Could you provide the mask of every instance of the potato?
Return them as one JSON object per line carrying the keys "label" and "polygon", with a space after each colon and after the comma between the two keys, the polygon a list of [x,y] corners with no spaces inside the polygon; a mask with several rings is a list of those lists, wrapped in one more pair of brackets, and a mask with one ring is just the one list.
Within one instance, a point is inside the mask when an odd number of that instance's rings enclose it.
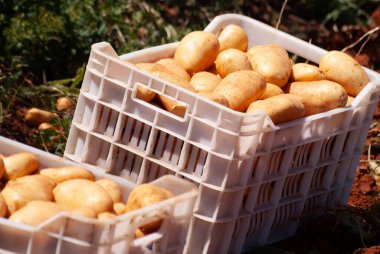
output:
{"label": "potato", "polygon": [[347,101],[346,106],[350,106],[352,102],[355,98],[356,97],[349,96],[348,97]]}
{"label": "potato", "polygon": [[159,95],[161,96],[158,96],[158,100],[160,103],[160,104],[164,106],[165,110],[171,113],[180,117],[184,117],[186,113],[187,107],[184,103],[178,102],[167,97],[163,95]]}
{"label": "potato", "polygon": [[284,49],[277,45],[272,44],[268,45],[261,45],[252,47],[247,53],[251,63],[253,69],[263,76],[266,82],[271,83],[280,87],[281,88],[286,85],[289,79],[292,70],[291,65],[288,54]]}
{"label": "potato", "polygon": [[119,203],[114,203],[113,206],[113,211],[116,213],[114,214],[120,215],[126,212],[126,205],[124,203],[118,202]]}
{"label": "potato", "polygon": [[0,178],[4,175],[5,171],[5,167],[3,154],[2,156],[0,153]]}
{"label": "potato", "polygon": [[215,64],[214,62],[210,67],[205,70],[205,71],[213,74],[218,75]]}
{"label": "potato", "polygon": [[302,63],[297,63],[292,66],[292,70],[291,79],[293,81],[312,81],[325,80],[326,78],[323,72],[316,66],[310,64]]}
{"label": "potato", "polygon": [[92,209],[85,207],[76,207],[78,208],[71,209],[70,212],[79,216],[85,217],[88,218],[97,218],[97,214]]}
{"label": "potato", "polygon": [[68,109],[72,107],[73,105],[72,101],[69,98],[65,97],[61,97],[57,99],[56,104],[56,106],[55,104],[57,110],[59,111],[63,111]]}
{"label": "potato", "polygon": [[204,71],[195,74],[191,77],[190,84],[196,92],[212,92],[219,83],[220,83],[221,79],[220,77],[212,73]]}
{"label": "potato", "polygon": [[98,180],[94,183],[98,184],[106,190],[111,197],[113,201],[113,203],[122,202],[123,200],[123,193],[121,188],[118,184],[111,180],[107,179],[101,179],[99,180]]}
{"label": "potato", "polygon": [[53,188],[55,187],[55,183],[46,176],[38,175],[29,175],[14,179],[8,181],[5,187],[2,192],[4,198],[8,208],[8,210],[11,214],[21,208],[25,206],[28,202],[37,200],[46,201],[53,201]]}
{"label": "potato", "polygon": [[145,234],[141,229],[137,229],[135,232],[135,236],[134,234],[135,239],[141,238],[141,237],[145,236]]}
{"label": "potato", "polygon": [[266,83],[262,76],[254,71],[244,70],[231,73],[225,77],[215,89],[214,93],[224,96],[227,100],[231,109],[243,112],[245,112],[250,104],[251,103],[259,98],[263,93],[266,87]]}
{"label": "potato", "polygon": [[156,63],[161,65],[170,70],[180,77],[181,78],[187,81],[190,81],[190,76],[183,67],[176,62],[171,58],[163,58],[165,59],[161,59],[158,61]]}
{"label": "potato", "polygon": [[64,181],[75,179],[87,179],[93,181],[95,180],[95,176],[89,171],[83,168],[74,166],[66,166],[68,167],[52,168],[47,168],[40,171],[40,174],[48,177],[53,180],[56,184],[60,183]]}
{"label": "potato", "polygon": [[158,203],[162,201],[170,198],[174,196],[171,192],[163,188],[159,187],[149,184],[142,184],[138,186],[130,193],[126,206],[126,210],[127,212],[139,209],[146,206]]}
{"label": "potato", "polygon": [[189,82],[178,75],[170,69],[160,64],[156,63],[139,63],[141,64],[136,64],[136,66],[143,70],[144,70],[158,77],[171,82],[188,90],[193,91],[195,90],[190,86]]}
{"label": "potato", "polygon": [[[147,102],[149,102],[155,98],[156,93],[154,92],[153,91],[141,86],[138,86],[137,88],[137,92],[136,97]],[[138,63],[140,64],[136,64],[136,67],[143,70],[147,71],[151,68],[152,68],[153,63]]]}
{"label": "potato", "polygon": [[260,97],[259,99],[262,100],[266,99],[270,97],[276,96],[282,94],[284,94],[283,90],[277,86],[270,83],[267,83],[266,86],[266,88],[264,92]]}
{"label": "potato", "polygon": [[347,94],[343,87],[339,84],[335,82],[327,80],[320,81],[298,82],[291,83],[286,89],[289,93],[298,96],[301,100],[305,107],[305,116],[313,115],[318,113],[345,106],[347,102]]}
{"label": "potato", "polygon": [[[163,66],[158,64],[145,64],[145,70],[149,72],[153,75],[179,86],[191,91],[195,90],[190,86],[189,82],[181,78],[180,77]],[[167,111],[168,111],[176,115],[183,117],[186,111],[186,107],[183,103],[179,103],[163,95],[159,95],[158,97],[161,103]]]}
{"label": "potato", "polygon": [[59,214],[61,212],[65,211],[64,207],[56,203],[49,201],[31,201],[25,206],[14,213],[9,217],[9,220],[12,221],[25,224],[27,225],[36,226],[42,223],[55,215]]}
{"label": "potato", "polygon": [[92,181],[85,179],[75,179],[71,180],[68,180],[60,183],[54,188],[53,192],[55,201],[70,210],[72,209],[84,207],[88,208],[92,210],[97,214],[103,212],[112,211],[113,206],[113,202],[111,197],[104,188]]}
{"label": "potato", "polygon": [[5,217],[7,213],[7,206],[5,200],[0,192],[0,218],[3,217]]}
{"label": "potato", "polygon": [[[139,63],[135,65],[140,69],[150,73],[151,74],[158,76],[163,76],[160,78],[167,80],[165,77],[170,76],[169,81],[170,81],[175,84],[191,91],[193,90],[189,85],[189,81],[185,79],[178,74],[174,72],[174,70],[167,67],[161,64],[157,63]],[[181,66],[178,67],[183,69]]]}
{"label": "potato", "polygon": [[246,112],[249,113],[260,111],[265,111],[272,120],[274,124],[277,124],[286,122],[300,118],[304,117],[305,110],[304,106],[301,101],[301,99],[294,95],[290,94],[283,94],[275,96],[262,100],[255,101],[251,103]]}
{"label": "potato", "polygon": [[31,174],[35,171],[40,167],[40,163],[37,157],[33,154],[25,152],[21,152],[23,153],[19,153],[8,156],[3,158],[3,160],[5,168],[5,178],[9,180]]}
{"label": "potato", "polygon": [[30,108],[26,113],[24,117],[25,122],[33,126],[37,126],[44,122],[50,122],[54,115],[52,112],[47,111],[36,108]]}
{"label": "potato", "polygon": [[252,70],[252,67],[249,60],[248,56],[243,52],[239,50],[235,49],[227,49],[218,54],[218,55],[215,62],[216,69],[218,74],[223,78],[229,74],[230,73],[241,70]]}
{"label": "potato", "polygon": [[101,212],[103,213],[99,213],[97,217],[99,221],[100,220],[111,220],[117,218],[117,215],[110,212]]}
{"label": "potato", "polygon": [[[149,184],[141,184],[134,189],[130,194],[126,206],[126,212],[132,211],[147,206],[158,203],[162,201],[170,198],[174,196],[171,192],[163,188],[159,187]],[[161,225],[162,221],[163,220],[159,220],[142,226],[141,225],[140,230],[145,234],[158,230]]]}
{"label": "potato", "polygon": [[233,48],[237,49],[241,51],[246,51],[248,46],[248,37],[246,33],[243,28],[237,25],[231,24],[225,27],[220,33],[218,37],[219,42],[220,46],[220,52],[221,52],[227,49]]}
{"label": "potato", "polygon": [[360,64],[353,58],[347,54],[343,52],[339,51],[330,51],[320,59],[319,68],[323,71],[327,79],[338,83],[342,85],[349,95],[356,97],[360,92],[370,80],[366,73]]}
{"label": "potato", "polygon": [[41,131],[47,130],[51,129],[49,130],[54,130],[54,126],[52,124],[48,123],[42,123],[38,126],[38,130]]}
{"label": "potato", "polygon": [[229,103],[227,99],[222,95],[208,92],[202,92],[198,94],[209,99],[224,106],[229,107]]}
{"label": "potato", "polygon": [[203,71],[210,67],[214,62],[219,52],[219,42],[217,36],[211,33],[203,31],[195,31],[190,33],[183,37],[174,53],[174,60],[178,63],[191,75],[198,72]]}
{"label": "potato", "polygon": [[[159,100],[166,110],[178,116],[182,117],[185,115],[186,109],[186,105],[180,102],[177,102],[171,99],[164,95],[158,95]],[[167,74],[164,72],[156,72],[152,74],[159,77],[177,85],[183,82],[183,84],[179,86],[186,88],[187,90],[194,91],[194,90],[187,81],[178,79],[174,76],[169,75],[171,74]]]}

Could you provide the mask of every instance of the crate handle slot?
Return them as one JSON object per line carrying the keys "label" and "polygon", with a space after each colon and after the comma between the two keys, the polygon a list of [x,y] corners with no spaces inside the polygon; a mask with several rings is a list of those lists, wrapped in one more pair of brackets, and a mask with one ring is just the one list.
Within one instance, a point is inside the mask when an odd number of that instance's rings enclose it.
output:
{"label": "crate handle slot", "polygon": [[134,239],[132,245],[135,246],[147,246],[151,244],[156,242],[162,238],[167,228],[169,222],[167,220],[168,217],[166,215],[159,212],[158,214],[147,216],[149,217],[142,218],[139,222],[137,227],[136,230],[141,227],[145,225],[152,225],[156,224],[156,225],[152,227],[158,226],[157,227],[156,229],[152,229],[152,232],[147,233],[147,234],[140,237]]}
{"label": "crate handle slot", "polygon": [[163,237],[163,234],[158,232],[154,232],[142,237],[138,238],[134,240],[132,245],[136,247],[145,246],[147,246],[151,244],[152,243],[157,241]]}
{"label": "crate handle slot", "polygon": [[[161,112],[174,118],[181,121],[181,122],[186,121],[186,118],[189,105],[174,98],[164,94],[156,90],[152,89],[146,85],[138,82],[136,82],[133,86],[132,94],[132,98],[139,101],[147,104],[154,107]],[[148,101],[146,100],[147,96],[152,96],[152,92],[154,94],[154,98]]]}

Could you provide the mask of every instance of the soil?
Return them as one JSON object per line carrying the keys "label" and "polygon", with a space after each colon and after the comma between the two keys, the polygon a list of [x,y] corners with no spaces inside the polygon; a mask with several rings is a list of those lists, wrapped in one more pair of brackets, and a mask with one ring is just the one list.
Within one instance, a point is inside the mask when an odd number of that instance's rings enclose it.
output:
{"label": "soil", "polygon": [[17,141],[23,143],[34,146],[38,146],[37,145],[34,138],[38,133],[36,129],[29,126],[25,123],[24,118],[25,112],[27,109],[26,107],[18,104],[16,104],[12,107],[12,111],[8,111],[4,110],[3,117],[0,122],[0,136],[4,136]]}

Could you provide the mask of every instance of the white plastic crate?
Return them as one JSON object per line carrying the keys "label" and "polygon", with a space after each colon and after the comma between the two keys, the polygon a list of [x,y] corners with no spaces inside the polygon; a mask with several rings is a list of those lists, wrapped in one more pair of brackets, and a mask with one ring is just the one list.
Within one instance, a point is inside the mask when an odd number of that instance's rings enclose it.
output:
{"label": "white plastic crate", "polygon": [[[108,43],[93,44],[65,153],[66,157],[78,162],[94,166],[100,170],[125,177],[137,183],[147,182],[165,174],[171,174],[192,181],[199,186],[200,194],[195,206],[186,253],[238,253],[254,245],[272,242],[293,234],[298,223],[295,219],[303,213],[327,204],[346,204],[364,143],[380,95],[380,77],[376,72],[366,69],[371,81],[354,100],[350,106],[332,110],[275,126],[271,120],[264,112],[247,114],[234,111],[122,62],[127,60],[133,63],[153,62],[159,59],[172,56],[178,43],[174,43],[146,49],[123,55],[119,57]],[[317,63],[326,51],[250,18],[234,14],[217,16],[205,29],[216,34],[228,24],[240,24],[248,34],[249,46],[274,43],[301,57]],[[181,102],[187,105],[186,115],[182,118],[135,97],[137,86],[142,86]],[[251,221],[252,226],[242,226],[244,221]],[[218,238],[222,227],[225,232]]]}
{"label": "white plastic crate", "polygon": [[[66,212],[61,213],[35,227],[13,222],[5,218],[0,218],[0,253],[7,253],[90,253],[182,253],[187,235],[189,223],[192,216],[193,206],[198,191],[194,185],[184,180],[171,176],[164,176],[150,183],[154,185],[165,188],[174,193],[174,197],[154,205],[121,215],[114,219],[102,222],[95,219],[91,219],[73,215]],[[41,162],[41,169],[49,167],[59,167],[71,165],[79,165],[67,160],[5,138],[0,137],[0,154],[8,155],[26,151],[35,154]],[[98,178],[108,178],[118,183],[123,189],[124,202],[129,194],[137,185],[121,178],[89,169]],[[163,218],[162,225],[158,231],[137,239],[134,236],[136,229],[145,224]]]}

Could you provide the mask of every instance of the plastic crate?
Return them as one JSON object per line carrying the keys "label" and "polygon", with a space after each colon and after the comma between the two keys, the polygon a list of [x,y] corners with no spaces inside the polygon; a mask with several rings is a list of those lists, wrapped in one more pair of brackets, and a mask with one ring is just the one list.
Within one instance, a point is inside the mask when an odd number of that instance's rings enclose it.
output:
{"label": "plastic crate", "polygon": [[[171,176],[163,176],[150,184],[168,189],[174,193],[174,197],[154,205],[121,215],[114,219],[102,222],[95,219],[91,219],[73,215],[66,212],[61,213],[35,227],[13,222],[5,218],[0,218],[0,253],[7,253],[109,253],[182,253],[186,239],[190,220],[192,216],[193,206],[198,191],[194,185],[184,180]],[[23,152],[29,152],[37,155],[41,163],[41,169],[49,167],[59,167],[78,164],[2,137],[0,137],[0,154],[7,155]],[[118,183],[122,188],[125,201],[130,192],[137,186],[133,183],[118,177],[89,169],[98,178],[108,178]],[[162,225],[158,231],[136,239],[134,236],[136,229],[142,225],[163,218]]]}
{"label": "plastic crate", "polygon": [[[66,157],[78,162],[90,165],[100,170],[125,177],[137,183],[147,182],[165,174],[171,174],[191,181],[199,186],[200,194],[195,206],[185,253],[238,253],[254,245],[268,243],[287,237],[295,232],[298,222],[296,218],[303,213],[327,204],[346,204],[364,143],[380,95],[380,76],[371,70],[365,69],[371,80],[349,106],[332,110],[282,124],[276,126],[264,112],[247,114],[234,111],[138,69],[123,62],[153,62],[159,59],[173,56],[177,43],[173,43],[129,53],[119,57],[108,43],[93,44],[65,153]],[[281,46],[291,53],[317,63],[326,51],[250,18],[234,14],[217,16],[204,30],[218,34],[228,23],[242,26],[249,36],[249,48],[253,45],[274,43]],[[138,86],[142,86],[186,104],[187,108],[185,116],[181,118],[135,97]],[[218,238],[221,227],[225,231],[222,238]],[[247,226],[245,221],[250,221],[251,225]]]}

